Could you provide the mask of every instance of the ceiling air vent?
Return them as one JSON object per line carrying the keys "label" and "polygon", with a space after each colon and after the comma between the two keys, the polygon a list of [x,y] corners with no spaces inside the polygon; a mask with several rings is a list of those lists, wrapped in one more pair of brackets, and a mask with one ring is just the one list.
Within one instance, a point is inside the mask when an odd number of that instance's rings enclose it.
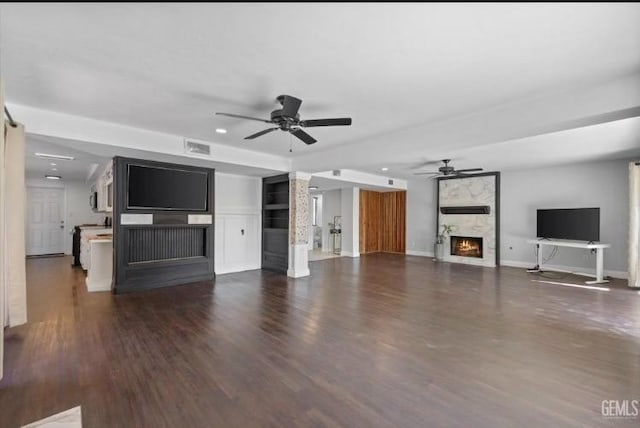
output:
{"label": "ceiling air vent", "polygon": [[185,140],[185,153],[203,155],[210,156],[210,146],[207,144],[192,142],[194,141]]}
{"label": "ceiling air vent", "polygon": [[392,179],[388,179],[388,185],[392,185],[394,184],[394,180]]}

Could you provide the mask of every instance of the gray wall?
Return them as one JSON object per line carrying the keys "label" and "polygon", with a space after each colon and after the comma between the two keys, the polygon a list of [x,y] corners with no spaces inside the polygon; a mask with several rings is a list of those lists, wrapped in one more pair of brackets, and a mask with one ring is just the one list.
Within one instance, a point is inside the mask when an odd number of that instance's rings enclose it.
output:
{"label": "gray wall", "polygon": [[[501,188],[501,258],[505,261],[529,262],[533,265],[535,260],[534,249],[525,241],[536,236],[536,208],[601,207],[601,242],[610,244],[612,248],[605,250],[605,270],[627,271],[628,186],[628,161],[606,161],[602,162],[578,164],[559,167],[518,171],[507,171],[502,173]],[[561,266],[594,268],[595,264],[595,256],[584,250],[560,248],[557,255],[549,264]]]}
{"label": "gray wall", "polygon": [[407,197],[407,253],[411,254],[412,252],[421,254],[425,252],[432,256],[435,235],[436,213],[436,181],[432,179],[415,179],[408,182]]}
{"label": "gray wall", "polygon": [[[536,208],[601,207],[601,241],[612,245],[605,252],[605,270],[626,272],[627,268],[628,186],[628,161],[605,161],[554,167],[501,172],[501,261],[511,261],[535,265],[534,247],[525,241],[536,236]],[[407,252],[432,253],[435,230],[436,193],[433,180],[410,180],[408,187],[407,240]],[[595,256],[584,250],[560,248],[556,257],[549,264],[559,266],[593,268],[595,264]]]}
{"label": "gray wall", "polygon": [[334,221],[334,216],[341,216],[341,189],[326,191],[322,193],[323,197],[322,229],[323,239],[322,237],[323,247],[323,251],[332,251],[332,241],[329,232],[330,226],[327,224]]}

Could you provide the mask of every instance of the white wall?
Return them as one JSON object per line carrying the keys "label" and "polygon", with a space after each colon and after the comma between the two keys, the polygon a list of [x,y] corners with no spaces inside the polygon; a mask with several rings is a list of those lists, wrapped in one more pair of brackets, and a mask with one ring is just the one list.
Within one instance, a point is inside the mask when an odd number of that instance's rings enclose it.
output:
{"label": "white wall", "polygon": [[[315,233],[319,228],[323,233],[323,222],[324,224],[323,215],[323,195],[320,193],[309,194],[309,236],[308,249],[313,251],[315,242]],[[313,224],[313,201],[315,197],[317,201],[316,204],[316,219],[317,223],[315,227]],[[321,239],[321,248],[322,250],[322,242],[322,236]]]}
{"label": "white wall", "polygon": [[[610,249],[605,250],[605,270],[623,273],[627,271],[628,186],[628,161],[608,161],[602,162],[578,164],[558,167],[503,172],[501,179],[501,256],[504,265],[510,262],[526,262],[535,266],[534,247],[525,241],[536,236],[536,208],[549,208],[600,207],[600,241],[611,245]],[[595,267],[595,256],[586,251],[564,248],[560,248],[556,257],[548,263],[557,266],[587,268],[581,270],[586,271]]]}
{"label": "white wall", "polygon": [[332,251],[333,245],[329,229],[331,228],[328,223],[333,223],[334,219],[334,216],[342,216],[341,207],[341,189],[340,189],[323,192],[323,203],[322,228],[323,226],[322,235],[322,247],[323,251]]}
{"label": "white wall", "polygon": [[433,256],[436,222],[436,181],[432,179],[415,179],[408,182],[407,193],[407,225],[406,229],[407,237],[407,246],[406,253],[412,255]]}
{"label": "white wall", "polygon": [[352,257],[360,257],[359,246],[359,218],[360,190],[358,187],[342,189],[341,194],[342,240],[342,249],[341,254]]}
{"label": "white wall", "polygon": [[100,224],[104,224],[104,220],[108,213],[96,213],[92,211],[89,202],[89,197],[91,188],[89,184],[81,181],[65,181],[66,212],[65,223],[65,254],[71,254],[72,250],[72,236],[74,226],[87,223],[91,224],[95,223]]}
{"label": "white wall", "polygon": [[[221,274],[261,268],[261,214],[262,182],[261,178],[220,173],[215,173],[215,274]],[[242,230],[246,231],[244,235],[240,234]]]}
{"label": "white wall", "polygon": [[[623,276],[627,269],[628,185],[628,160],[577,164],[558,167],[530,169],[518,171],[506,171],[501,174],[501,264],[506,265],[531,266],[535,265],[534,247],[525,241],[536,236],[536,208],[601,207],[601,242],[612,244],[605,252],[605,269],[610,275]],[[435,233],[436,195],[434,180],[411,180],[408,185],[407,199],[407,254],[431,256],[433,252],[433,244]],[[557,256],[548,263],[553,266],[575,268],[585,272],[591,272],[595,266],[595,256],[586,251],[559,248]]]}
{"label": "white wall", "polygon": [[106,213],[97,213],[93,212],[89,204],[89,199],[91,187],[90,184],[80,181],[54,181],[42,179],[27,179],[27,187],[37,187],[60,188],[65,190],[65,211],[63,215],[65,220],[64,239],[64,250],[65,254],[72,254],[72,235],[74,230],[74,226],[82,224],[103,224],[105,219]]}

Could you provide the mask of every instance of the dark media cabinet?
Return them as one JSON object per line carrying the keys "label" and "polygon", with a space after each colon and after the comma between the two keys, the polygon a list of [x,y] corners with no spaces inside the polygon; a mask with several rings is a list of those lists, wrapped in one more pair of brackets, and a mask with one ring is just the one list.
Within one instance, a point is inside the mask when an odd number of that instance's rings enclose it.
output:
{"label": "dark media cabinet", "polygon": [[[114,160],[114,191],[113,224],[114,240],[114,292],[119,294],[129,292],[202,281],[214,280],[214,179],[215,170],[191,166],[150,161],[146,160],[117,157]],[[130,186],[128,173],[130,165],[173,171],[180,171],[183,175],[191,173],[207,183],[199,191],[206,200],[206,204],[196,209],[151,208],[129,206],[129,192]],[[179,186],[156,185],[147,183],[144,190],[152,192],[175,192],[180,192]],[[155,196],[157,200],[165,199],[170,201],[172,194]]]}
{"label": "dark media cabinet", "polygon": [[262,268],[269,270],[286,273],[288,266],[289,234],[289,177],[287,173],[279,176],[263,178],[262,216],[263,220],[262,231]]}

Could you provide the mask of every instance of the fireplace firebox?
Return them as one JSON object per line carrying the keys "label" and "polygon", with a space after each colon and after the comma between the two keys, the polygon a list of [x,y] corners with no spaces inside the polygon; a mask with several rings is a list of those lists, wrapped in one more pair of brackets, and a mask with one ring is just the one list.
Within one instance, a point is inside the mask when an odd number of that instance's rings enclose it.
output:
{"label": "fireplace firebox", "polygon": [[451,241],[451,255],[464,257],[483,258],[483,238],[479,237],[451,236],[450,243]]}

